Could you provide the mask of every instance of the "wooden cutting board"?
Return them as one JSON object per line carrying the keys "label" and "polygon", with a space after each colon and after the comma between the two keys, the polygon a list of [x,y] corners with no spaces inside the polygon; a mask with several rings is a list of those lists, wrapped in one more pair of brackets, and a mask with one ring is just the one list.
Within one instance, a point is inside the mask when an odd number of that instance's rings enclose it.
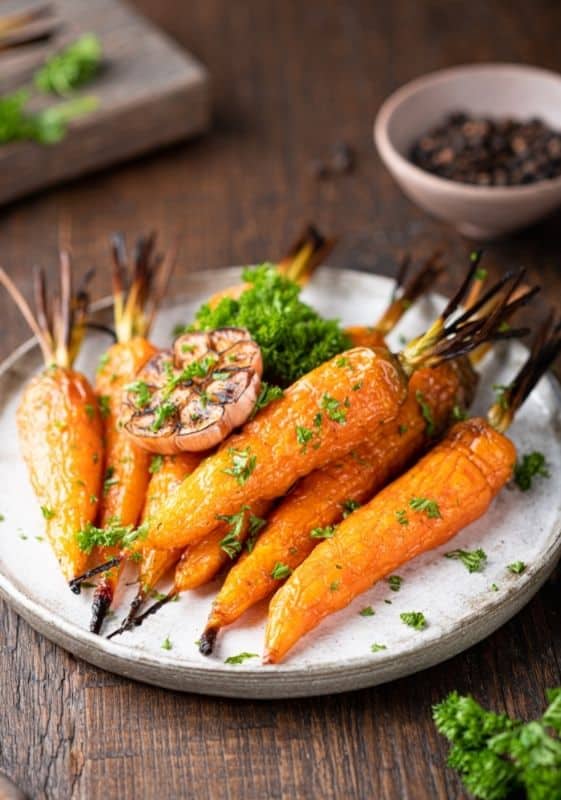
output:
{"label": "wooden cutting board", "polygon": [[86,32],[95,32],[101,40],[104,56],[104,68],[98,77],[80,93],[95,95],[99,101],[99,108],[87,116],[72,122],[64,139],[55,145],[45,146],[29,141],[0,146],[0,204],[185,138],[202,133],[208,128],[210,119],[209,77],[204,67],[153,25],[119,0],[56,0],[51,4],[61,24],[56,36],[46,45],[33,45],[22,50],[0,55],[0,91],[5,92],[26,81],[46,56]]}

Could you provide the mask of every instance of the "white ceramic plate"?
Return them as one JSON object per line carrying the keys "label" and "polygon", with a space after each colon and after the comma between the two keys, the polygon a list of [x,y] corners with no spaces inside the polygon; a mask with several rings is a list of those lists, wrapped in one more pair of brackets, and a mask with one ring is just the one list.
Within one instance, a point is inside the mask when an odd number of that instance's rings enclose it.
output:
{"label": "white ceramic plate", "polygon": [[[550,478],[539,480],[530,493],[506,488],[483,519],[464,530],[454,541],[453,547],[484,548],[489,558],[484,572],[469,574],[461,563],[442,557],[451,544],[417,558],[399,571],[404,580],[401,590],[393,593],[383,580],[301,642],[278,667],[262,667],[256,657],[238,666],[225,665],[225,658],[242,651],[261,653],[266,606],[262,604],[221,635],[213,658],[200,656],[196,644],[220,581],[200,591],[188,592],[145,622],[141,628],[110,641],[88,633],[90,589],[77,598],[67,589],[46,541],[35,540],[42,534],[43,522],[18,452],[14,415],[22,386],[41,365],[38,348],[28,341],[0,369],[0,512],[6,517],[0,526],[0,593],[36,629],[66,649],[96,665],[125,676],[169,688],[234,697],[265,698],[314,695],[361,688],[400,677],[447,659],[488,635],[518,611],[547,579],[561,552],[561,423],[559,386],[551,376],[543,379],[523,408],[510,432],[520,451],[541,450],[550,464]],[[344,323],[371,323],[385,307],[393,284],[387,278],[349,271],[321,269],[304,294],[326,316],[339,316]],[[239,270],[234,268],[190,275],[188,299],[176,299],[160,315],[153,337],[158,344],[168,344],[174,323],[190,321],[194,310],[215,290],[238,282]],[[490,384],[509,382],[526,355],[522,345],[501,346],[482,364],[482,384],[475,408],[484,412],[491,399]],[[411,308],[392,338],[397,349],[402,334],[418,334],[441,308],[442,298],[432,297]],[[108,338],[98,333],[88,339],[78,366],[91,375]],[[400,622],[401,611],[423,611],[429,626],[419,633]],[[135,587],[129,586],[118,593],[117,619],[124,614]],[[509,573],[506,565],[519,559],[528,565],[522,576]],[[363,617],[357,612],[366,605],[373,605],[375,616]],[[371,653],[371,644],[384,643],[387,650]],[[173,644],[169,651],[160,647],[167,636]]]}

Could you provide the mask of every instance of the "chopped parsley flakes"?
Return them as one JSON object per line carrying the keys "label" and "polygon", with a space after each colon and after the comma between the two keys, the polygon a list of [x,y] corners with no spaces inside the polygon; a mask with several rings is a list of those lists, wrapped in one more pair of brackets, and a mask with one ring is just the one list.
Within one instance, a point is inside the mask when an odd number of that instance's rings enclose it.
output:
{"label": "chopped parsley flakes", "polygon": [[409,524],[409,519],[408,519],[406,511],[403,509],[395,511],[395,515],[399,524],[404,526]]}
{"label": "chopped parsley flakes", "polygon": [[167,399],[157,406],[154,413],[154,419],[150,427],[153,432],[158,432],[168,419],[176,413],[177,409],[176,405]]}
{"label": "chopped parsley flakes", "polygon": [[287,565],[277,562],[274,567],[271,573],[271,577],[276,580],[282,580],[288,578],[292,573],[292,569]]}
{"label": "chopped parsley flakes", "polygon": [[423,613],[414,611],[412,612],[404,612],[400,614],[400,618],[404,624],[408,625],[416,630],[423,630],[427,625],[425,617]]}
{"label": "chopped parsley flakes", "polygon": [[428,436],[433,436],[435,432],[435,425],[431,407],[427,402],[422,392],[417,390],[415,394],[415,397],[420,409],[426,424],[426,432]]}
{"label": "chopped parsley flakes", "polygon": [[320,527],[315,528],[311,530],[310,535],[311,538],[320,539],[327,539],[332,538],[335,534],[335,526],[331,525],[330,526]]}
{"label": "chopped parsley flakes", "polygon": [[508,565],[507,568],[511,573],[516,574],[521,574],[525,571],[526,567],[525,563],[521,561],[517,561]]}
{"label": "chopped parsley flakes", "polygon": [[347,411],[344,409],[348,408],[348,400],[343,404],[339,401],[331,396],[327,393],[325,393],[322,398],[321,403],[321,408],[325,410],[329,419],[340,424],[345,424],[346,422]]}
{"label": "chopped parsley flakes", "polygon": [[420,497],[414,497],[409,501],[409,505],[412,510],[425,513],[428,518],[433,519],[442,518],[439,507],[436,501]]}
{"label": "chopped parsley flakes", "polygon": [[370,617],[375,615],[375,612],[372,606],[365,606],[359,613],[360,615],[364,617]]}
{"label": "chopped parsley flakes", "polygon": [[243,486],[247,481],[256,467],[257,459],[255,455],[251,454],[250,447],[241,450],[234,448],[229,448],[228,452],[231,458],[232,466],[223,470],[225,474],[230,475],[235,478],[239,485]]}
{"label": "chopped parsley flakes", "polygon": [[125,391],[135,395],[135,399],[134,401],[137,408],[145,408],[150,403],[151,397],[150,389],[147,383],[141,380],[136,380],[125,387]]}
{"label": "chopped parsley flakes", "polygon": [[224,662],[225,664],[232,665],[238,665],[242,664],[246,660],[254,658],[258,658],[258,654],[247,652],[243,652],[236,655],[227,657]]}
{"label": "chopped parsley flakes", "polygon": [[300,425],[296,425],[296,437],[297,441],[301,448],[302,452],[306,452],[307,446],[310,441],[314,436],[314,431],[305,427]]}
{"label": "chopped parsley flakes", "polygon": [[388,579],[389,588],[395,592],[399,591],[403,582],[403,578],[397,575],[391,575]]}
{"label": "chopped parsley flakes", "polygon": [[285,392],[278,386],[269,384],[265,381],[262,381],[260,391],[249,419],[251,419],[261,410],[274,401],[283,397]]}
{"label": "chopped parsley flakes", "polygon": [[149,473],[152,474],[158,473],[163,464],[163,456],[159,454],[157,455],[153,455],[150,462],[149,469]]}
{"label": "chopped parsley flakes", "polygon": [[448,552],[443,555],[447,558],[461,561],[471,574],[472,573],[482,571],[486,564],[487,560],[487,554],[480,548],[473,551],[458,549]]}
{"label": "chopped parsley flakes", "polygon": [[166,637],[162,643],[161,648],[167,651],[171,650],[173,646],[169,637],[170,636]]}
{"label": "chopped parsley flakes", "polygon": [[386,650],[388,646],[379,643],[375,643],[371,645],[371,653],[375,653]]}
{"label": "chopped parsley flakes", "polygon": [[43,516],[45,520],[50,520],[54,518],[55,514],[54,510],[46,505],[42,505],[40,508]]}
{"label": "chopped parsley flakes", "polygon": [[534,451],[523,456],[521,461],[517,462],[514,469],[514,481],[521,491],[527,491],[531,489],[534,477],[549,477],[549,472],[547,466],[545,456],[540,452]]}
{"label": "chopped parsley flakes", "polygon": [[345,519],[349,516],[356,510],[362,506],[359,502],[352,499],[349,499],[344,501],[342,505],[343,511],[343,519]]}
{"label": "chopped parsley flakes", "polygon": [[147,530],[146,526],[141,526],[135,529],[133,525],[124,526],[116,522],[112,522],[104,528],[99,528],[89,522],[82,530],[76,533],[76,538],[79,548],[84,552],[91,553],[95,546],[104,547],[119,546],[124,549],[132,545],[135,541],[143,539],[147,534]]}

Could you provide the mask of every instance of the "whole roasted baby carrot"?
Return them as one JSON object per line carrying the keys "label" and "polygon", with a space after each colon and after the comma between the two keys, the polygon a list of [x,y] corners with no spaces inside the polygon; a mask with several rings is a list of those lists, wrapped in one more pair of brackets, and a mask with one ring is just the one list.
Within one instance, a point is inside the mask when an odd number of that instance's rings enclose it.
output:
{"label": "whole roasted baby carrot", "polygon": [[516,410],[561,349],[561,326],[557,326],[544,346],[537,352],[533,352],[522,370],[498,403],[490,411],[488,420],[477,418],[455,424],[442,442],[412,468],[341,524],[333,538],[322,542],[296,570],[271,601],[266,635],[265,663],[278,663],[302,636],[314,628],[323,618],[347,605],[359,594],[415,556],[447,542],[463,528],[482,516],[498,493],[511,476],[516,457],[515,446],[504,434]]}
{"label": "whole roasted baby carrot", "polygon": [[420,370],[411,377],[408,396],[397,418],[385,425],[377,435],[368,438],[350,454],[303,478],[268,518],[266,527],[250,553],[245,553],[230,571],[213,604],[212,610],[200,643],[201,653],[210,654],[218,630],[236,621],[247,609],[277,590],[279,586],[322,540],[335,536],[335,525],[351,513],[406,467],[428,441],[446,427],[455,408],[463,409],[469,407],[475,385],[475,375],[466,363],[461,368],[452,363]]}
{"label": "whole roasted baby carrot", "polygon": [[[138,241],[134,257],[130,286],[126,285],[129,264],[122,237],[115,237],[113,245],[114,265],[113,279],[114,291],[114,311],[117,340],[105,353],[97,370],[95,386],[104,422],[105,447],[104,480],[99,522],[101,528],[117,525],[124,527],[137,525],[144,505],[149,478],[150,454],[140,449],[119,428],[119,415],[123,388],[132,381],[137,371],[157,351],[147,338],[154,315],[165,290],[173,264],[174,254],[162,261],[155,251],[155,236],[151,235]],[[103,576],[94,593],[90,631],[98,633],[112,601],[119,574],[118,564]],[[120,547],[100,547],[97,556],[98,562],[105,562],[120,552]]]}
{"label": "whole roasted baby carrot", "polygon": [[[177,564],[172,588],[164,595],[160,597],[139,616],[129,615],[120,627],[111,633],[108,639],[142,624],[146,618],[154,614],[165,605],[179,596],[180,592],[199,588],[215,578],[222,568],[238,555],[245,541],[254,538],[265,523],[262,517],[266,515],[271,505],[269,501],[258,501],[253,508],[245,506],[235,515],[221,521],[211,533],[184,550]],[[162,553],[166,556],[170,551],[154,551],[150,553]]]}
{"label": "whole roasted baby carrot", "polygon": [[513,333],[499,331],[509,296],[521,278],[506,285],[504,301],[486,317],[477,317],[470,310],[458,317],[454,313],[470,285],[475,269],[474,265],[456,295],[425,335],[412,341],[397,358],[385,351],[355,348],[325,363],[294,383],[283,396],[262,410],[240,433],[229,438],[217,452],[205,460],[193,474],[189,476],[148,525],[146,545],[163,549],[185,546],[202,538],[214,529],[217,515],[236,514],[244,504],[251,505],[260,500],[274,499],[285,493],[296,480],[353,450],[366,438],[369,431],[394,419],[406,397],[408,377],[424,365],[432,366],[477,347],[483,339],[502,338]]}
{"label": "whole roasted baby carrot", "polygon": [[87,379],[71,367],[82,341],[87,296],[83,290],[73,297],[69,256],[64,251],[60,257],[61,286],[59,295],[49,309],[47,302],[45,279],[42,271],[36,272],[35,283],[37,312],[36,316],[5,272],[0,268],[0,282],[9,292],[36,336],[44,356],[46,366],[25,388],[17,413],[17,423],[21,449],[34,491],[38,499],[45,520],[47,536],[65,578],[70,580],[86,568],[88,557],[77,544],[76,533],[96,518],[101,485],[103,454],[102,427],[94,393]]}
{"label": "whole roasted baby carrot", "polygon": [[[152,456],[149,469],[151,474],[141,521],[144,523],[158,510],[164,499],[177,489],[186,476],[193,472],[203,458],[203,454],[193,453],[184,453],[171,456]],[[128,613],[121,626],[108,637],[109,638],[128,629],[146,599],[155,588],[158,582],[179,560],[183,551],[179,549],[164,550],[146,549],[138,551],[140,564],[138,584],[139,588],[132,602]]]}
{"label": "whole roasted baby carrot", "polygon": [[[212,579],[228,560],[227,555],[234,557],[241,548],[243,538],[250,527],[250,543],[254,542],[255,524],[263,522],[257,515],[249,515],[249,527],[243,517],[250,511],[244,507],[237,514],[231,515],[231,530],[235,532],[234,541],[225,544],[225,525],[220,525],[200,542],[187,547],[176,571],[174,586],[167,599],[161,598],[154,604],[159,608],[178,592],[184,589],[200,586],[206,580]],[[383,332],[389,332],[418,297],[428,289],[441,271],[438,261],[440,254],[433,254],[412,277],[408,277],[409,258],[403,260],[389,305],[377,324],[371,327],[359,326],[347,330],[352,340],[361,345],[371,347],[384,346]],[[133,602],[129,613],[119,629],[112,633],[111,637],[130,628],[143,600],[169,567],[174,558],[178,560],[181,551],[174,549],[168,551],[163,550],[144,551],[140,579],[140,588]],[[310,263],[308,251],[314,252],[304,236],[300,242],[293,246],[291,252],[277,268],[295,279],[300,279],[310,273],[303,266]],[[144,614],[143,618],[158,609],[153,606]],[[315,241],[320,238],[316,232]],[[143,573],[146,564],[148,571]]]}

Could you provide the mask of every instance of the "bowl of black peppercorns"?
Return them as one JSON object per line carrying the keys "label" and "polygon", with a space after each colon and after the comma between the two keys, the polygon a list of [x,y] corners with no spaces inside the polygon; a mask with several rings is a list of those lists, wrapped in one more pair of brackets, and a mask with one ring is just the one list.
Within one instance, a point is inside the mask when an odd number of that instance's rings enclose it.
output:
{"label": "bowl of black peppercorns", "polygon": [[374,137],[381,158],[405,194],[427,212],[452,224],[464,235],[477,240],[491,240],[534,223],[561,206],[561,75],[534,67],[510,64],[480,64],[446,69],[415,80],[399,89],[384,102],[375,120]]}

